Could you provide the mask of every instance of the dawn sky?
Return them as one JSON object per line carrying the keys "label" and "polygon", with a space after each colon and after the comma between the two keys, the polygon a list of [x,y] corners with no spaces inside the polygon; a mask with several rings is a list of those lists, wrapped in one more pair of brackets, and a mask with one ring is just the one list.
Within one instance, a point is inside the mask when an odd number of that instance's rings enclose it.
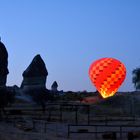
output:
{"label": "dawn sky", "polygon": [[56,80],[59,86],[59,90],[64,90],[81,91],[85,90],[90,91],[95,91],[94,85],[93,87],[88,76],[88,70],[91,63],[97,59],[104,57],[112,57],[118,59],[125,64],[127,71],[126,80],[118,91],[133,91],[134,89],[132,82],[132,70],[140,66],[140,0],[68,0],[0,0],[0,35],[9,53],[9,72],[7,84],[9,86],[16,85],[20,86],[22,81],[22,74],[36,54],[40,54],[45,62],[49,75],[48,75],[46,87],[50,89],[52,83]]}

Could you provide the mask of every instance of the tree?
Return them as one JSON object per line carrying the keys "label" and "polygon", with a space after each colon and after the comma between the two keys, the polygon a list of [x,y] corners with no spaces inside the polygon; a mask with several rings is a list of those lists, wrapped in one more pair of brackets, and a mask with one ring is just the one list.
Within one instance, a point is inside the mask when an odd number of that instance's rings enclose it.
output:
{"label": "tree", "polygon": [[134,88],[135,86],[136,90],[140,90],[140,68],[137,68],[133,70],[132,73],[133,74],[132,81],[134,84]]}

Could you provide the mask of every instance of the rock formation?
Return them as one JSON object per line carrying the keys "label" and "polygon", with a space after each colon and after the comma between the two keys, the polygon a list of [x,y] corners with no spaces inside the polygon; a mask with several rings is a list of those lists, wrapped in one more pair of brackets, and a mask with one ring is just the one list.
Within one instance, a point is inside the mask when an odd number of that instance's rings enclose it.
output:
{"label": "rock formation", "polygon": [[21,88],[25,90],[35,89],[38,88],[36,89],[40,88],[43,89],[41,88],[45,88],[46,80],[48,73],[44,62],[40,55],[36,55],[33,59],[31,63],[23,73],[23,81],[21,85]]}
{"label": "rock formation", "polygon": [[58,90],[57,91],[58,85],[56,81],[55,80],[51,87],[51,89],[53,92],[57,92]]}
{"label": "rock formation", "polygon": [[4,44],[0,41],[0,86],[6,86],[7,76],[9,72],[8,69],[8,53]]}

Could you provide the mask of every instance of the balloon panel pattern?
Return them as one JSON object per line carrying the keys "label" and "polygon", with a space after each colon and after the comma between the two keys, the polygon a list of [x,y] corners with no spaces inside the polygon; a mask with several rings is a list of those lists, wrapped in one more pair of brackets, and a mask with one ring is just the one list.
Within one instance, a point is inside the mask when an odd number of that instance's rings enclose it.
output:
{"label": "balloon panel pattern", "polygon": [[120,86],[123,82],[126,76],[126,69],[123,63],[122,64],[119,60],[112,58],[103,58],[98,60],[97,60],[91,64],[90,68],[89,69],[89,76],[92,82],[103,98],[106,98],[114,95],[117,91]]}

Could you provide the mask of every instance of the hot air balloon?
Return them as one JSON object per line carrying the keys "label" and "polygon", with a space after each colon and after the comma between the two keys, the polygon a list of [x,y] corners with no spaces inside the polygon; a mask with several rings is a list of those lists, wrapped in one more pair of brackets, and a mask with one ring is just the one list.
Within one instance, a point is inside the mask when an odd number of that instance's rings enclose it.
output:
{"label": "hot air balloon", "polygon": [[106,98],[114,95],[123,82],[126,76],[126,69],[123,63],[116,59],[112,58],[102,58],[98,60],[97,60],[91,64],[90,68],[89,69],[89,76],[91,80],[91,81],[103,98]]}

